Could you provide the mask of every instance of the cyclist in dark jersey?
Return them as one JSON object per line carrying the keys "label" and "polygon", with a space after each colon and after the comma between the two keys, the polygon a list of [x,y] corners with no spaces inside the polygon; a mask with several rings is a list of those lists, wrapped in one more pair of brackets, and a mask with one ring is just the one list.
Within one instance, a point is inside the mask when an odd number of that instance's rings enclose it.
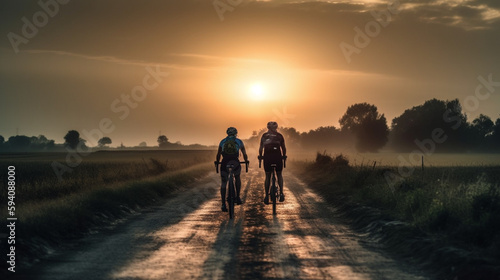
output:
{"label": "cyclist in dark jersey", "polygon": [[[283,193],[283,178],[282,174],[283,164],[283,159],[287,158],[286,154],[286,150],[285,141],[283,135],[277,132],[278,124],[272,121],[267,123],[268,132],[264,133],[261,138],[259,150],[259,160],[264,159],[264,169],[266,174],[265,183],[265,194],[264,203],[269,205],[269,192],[271,175],[272,169],[271,164],[276,164],[276,171],[280,193],[280,197],[279,201],[282,202],[286,199]],[[262,155],[264,151],[264,155]]]}
{"label": "cyclist in dark jersey", "polygon": [[221,208],[223,212],[227,212],[226,202],[226,187],[228,179],[229,173],[227,169],[227,164],[234,164],[233,172],[235,180],[236,194],[236,204],[243,204],[240,197],[241,183],[240,175],[241,171],[241,167],[239,159],[240,149],[242,153],[245,161],[248,162],[248,157],[246,153],[246,150],[242,141],[236,137],[237,133],[237,129],[233,127],[229,127],[226,132],[228,136],[221,141],[219,145],[218,152],[216,156],[216,162],[219,162],[222,155],[222,161],[220,166],[221,182],[221,194],[222,206]]}

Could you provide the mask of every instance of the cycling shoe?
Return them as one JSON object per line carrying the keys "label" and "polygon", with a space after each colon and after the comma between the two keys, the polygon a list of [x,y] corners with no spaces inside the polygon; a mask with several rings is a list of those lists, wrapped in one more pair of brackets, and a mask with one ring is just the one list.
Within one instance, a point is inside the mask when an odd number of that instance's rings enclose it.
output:
{"label": "cycling shoe", "polygon": [[264,199],[264,202],[266,205],[269,204],[269,195],[266,195]]}

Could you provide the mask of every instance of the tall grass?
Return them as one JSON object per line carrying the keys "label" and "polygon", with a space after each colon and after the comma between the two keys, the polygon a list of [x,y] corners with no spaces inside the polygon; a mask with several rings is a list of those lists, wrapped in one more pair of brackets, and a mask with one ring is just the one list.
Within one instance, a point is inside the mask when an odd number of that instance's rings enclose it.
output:
{"label": "tall grass", "polygon": [[329,200],[338,203],[347,196],[354,202],[377,208],[394,218],[405,221],[414,227],[432,234],[446,237],[450,242],[458,243],[471,249],[478,249],[485,252],[489,255],[500,258],[500,166],[477,166],[427,167],[424,171],[418,170],[411,176],[391,185],[386,179],[387,172],[393,172],[397,175],[397,167],[381,167],[373,168],[372,164],[354,167],[350,166],[347,158],[341,154],[334,157],[324,154],[318,154],[315,162],[307,164],[303,167],[306,176],[314,181],[313,185]]}
{"label": "tall grass", "polygon": [[[7,171],[7,165],[14,165],[16,169],[16,216],[18,220],[16,227],[19,236],[24,237],[16,249],[22,253],[25,262],[46,254],[51,247],[56,247],[60,241],[74,239],[86,234],[97,226],[105,226],[122,217],[141,208],[160,203],[175,190],[208,173],[214,167],[209,163],[213,158],[214,152],[202,152],[188,154],[173,155],[168,152],[146,159],[142,154],[112,159],[102,155],[95,156],[74,169],[64,180],[59,181],[50,166],[50,161],[39,158],[35,160],[0,160],[0,168]],[[0,211],[2,218],[7,216],[7,206]],[[6,192],[2,192],[0,196],[6,206]],[[5,250],[6,243],[0,245],[0,249]]]}
{"label": "tall grass", "polygon": [[[184,168],[200,162],[208,162],[214,157],[212,151],[194,151],[190,153],[186,152],[178,154],[179,151],[160,151],[155,153],[137,152],[101,152],[92,154],[70,172],[64,174],[63,179],[59,180],[51,165],[53,161],[45,159],[43,152],[34,158],[31,153],[29,160],[24,157],[17,159],[3,159],[0,163],[0,170],[7,170],[7,165],[14,165],[16,169],[16,202],[23,203],[50,200],[92,189],[99,189],[113,184],[150,177]],[[7,192],[0,192],[0,201],[6,201]],[[64,154],[55,160],[63,164]]]}
{"label": "tall grass", "polygon": [[109,223],[111,218],[117,218],[126,213],[160,202],[174,190],[195,180],[212,170],[212,165],[206,164],[193,167],[189,169],[177,171],[141,180],[137,180],[119,183],[97,189],[91,189],[48,201],[32,202],[21,206],[18,216],[27,232],[35,232],[40,231],[48,235],[56,235],[63,237],[62,231],[68,230],[74,232],[86,232],[91,226]]}

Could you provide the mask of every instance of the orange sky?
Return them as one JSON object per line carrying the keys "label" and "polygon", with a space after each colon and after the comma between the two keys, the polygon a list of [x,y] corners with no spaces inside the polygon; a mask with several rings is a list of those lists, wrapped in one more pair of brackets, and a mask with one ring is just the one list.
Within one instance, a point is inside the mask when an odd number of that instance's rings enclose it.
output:
{"label": "orange sky", "polygon": [[[113,140],[113,145],[136,145],[143,141],[153,146],[160,131],[173,142],[215,144],[223,137],[228,126],[237,126],[243,139],[249,137],[253,130],[260,130],[270,120],[305,131],[321,126],[338,125],[338,120],[350,105],[360,102],[373,103],[390,121],[408,109],[432,98],[465,100],[474,95],[482,77],[500,82],[500,57],[499,53],[500,5],[494,1],[481,0],[469,1],[366,1],[244,1],[221,14],[213,4],[226,2],[185,0],[181,1],[76,1],[44,7],[52,13],[30,38],[23,36],[24,18],[32,23],[35,14],[46,11],[36,2],[8,0],[0,3],[1,33],[5,35],[0,43],[0,134],[6,138],[18,133],[29,136],[42,134],[61,143],[67,130],[92,131],[98,129]],[[467,106],[465,110],[470,119],[483,112],[493,119],[500,117],[500,87],[494,85],[490,96],[475,107]],[[357,32],[372,32],[369,43],[362,42]],[[347,57],[343,45],[358,49]],[[107,123],[107,129],[100,129],[100,122]]]}

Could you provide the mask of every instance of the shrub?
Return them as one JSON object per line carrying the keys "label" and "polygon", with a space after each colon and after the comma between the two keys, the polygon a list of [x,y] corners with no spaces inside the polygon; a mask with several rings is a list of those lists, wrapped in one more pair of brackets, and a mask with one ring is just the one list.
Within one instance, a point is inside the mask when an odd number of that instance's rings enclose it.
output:
{"label": "shrub", "polygon": [[333,161],[333,165],[337,167],[345,167],[349,166],[349,160],[342,154],[338,154]]}
{"label": "shrub", "polygon": [[329,165],[333,162],[333,158],[330,156],[325,153],[327,152],[325,152],[322,154],[318,152],[316,156],[316,160],[315,161],[316,165]]}
{"label": "shrub", "polygon": [[322,154],[318,152],[316,156],[315,164],[318,165],[332,167],[345,167],[349,166],[349,161],[345,155],[341,154],[337,155],[334,159],[332,156],[326,154],[326,151]]}

